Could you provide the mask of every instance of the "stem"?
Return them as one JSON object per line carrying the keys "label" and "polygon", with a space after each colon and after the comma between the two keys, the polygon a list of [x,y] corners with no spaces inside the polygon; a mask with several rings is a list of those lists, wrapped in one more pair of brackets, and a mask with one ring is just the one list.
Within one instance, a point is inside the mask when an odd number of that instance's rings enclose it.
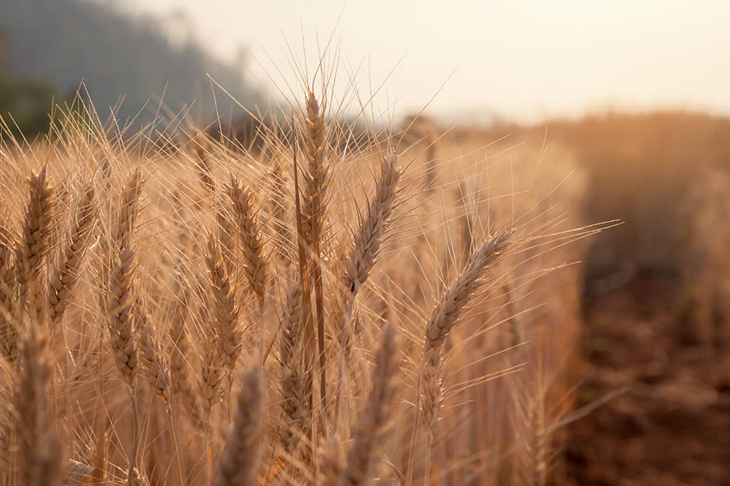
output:
{"label": "stem", "polygon": [[341,407],[341,403],[345,369],[345,357],[347,350],[347,341],[348,343],[354,304],[354,295],[349,300],[344,322],[342,340],[338,368],[338,373],[337,390],[335,404],[335,411],[333,429],[332,429],[334,433],[338,433],[339,422]]}
{"label": "stem", "polygon": [[180,456],[175,425],[175,421],[173,415],[172,408],[168,402],[165,403],[166,412],[168,419],[170,423],[170,427],[173,443],[174,455],[173,462],[177,463],[177,467],[179,476],[180,484],[184,483],[184,478]]}
{"label": "stem", "polygon": [[421,408],[421,394],[422,378],[425,362],[425,358],[419,367],[417,385],[416,389],[417,391],[415,405],[414,418],[413,422],[411,440],[409,446],[409,450],[406,474],[407,479],[406,484],[411,485],[412,483],[413,472],[415,457],[415,451],[419,425],[420,424]]}
{"label": "stem", "polygon": [[[316,251],[312,263],[314,277],[315,291],[315,300],[317,315],[318,348],[320,371],[320,389],[321,403],[322,410],[326,410],[326,371],[324,331],[324,312],[323,289],[321,269],[319,263],[320,254],[319,249],[319,242],[315,241],[315,248]],[[326,439],[326,422],[322,428],[323,435]],[[322,413],[321,416],[324,422],[326,418],[326,413]]]}
{"label": "stem", "polygon": [[134,380],[130,389],[130,397],[132,405],[133,415],[133,447],[129,462],[129,466],[127,482],[127,486],[132,486],[135,484],[134,479],[135,475],[136,463],[139,447],[139,416],[137,400],[137,381]]}
{"label": "stem", "polygon": [[211,434],[210,413],[208,413],[206,419],[206,432],[205,436],[206,452],[206,463],[204,481],[205,486],[211,486],[212,482],[213,468],[212,447],[211,440]]}
{"label": "stem", "polygon": [[[313,389],[313,382],[314,364],[309,350],[314,346],[314,339],[313,318],[311,308],[311,301],[309,285],[309,275],[302,223],[302,216],[300,204],[300,190],[298,181],[297,144],[294,143],[293,155],[295,195],[295,210],[297,233],[297,243],[300,283],[302,291],[302,315],[304,322],[304,364],[307,391]],[[309,411],[312,415],[309,446],[312,450],[316,450],[317,444],[316,419],[315,419],[313,394],[309,393],[308,399]],[[316,477],[317,470],[314,466],[312,477]]]}

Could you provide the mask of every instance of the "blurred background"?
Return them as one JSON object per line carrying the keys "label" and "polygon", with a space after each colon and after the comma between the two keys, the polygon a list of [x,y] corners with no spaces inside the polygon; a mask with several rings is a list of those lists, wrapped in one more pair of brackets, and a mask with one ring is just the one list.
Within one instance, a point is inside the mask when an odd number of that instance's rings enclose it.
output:
{"label": "blurred background", "polygon": [[[160,118],[205,128],[218,119],[233,125],[247,119],[245,109],[263,113],[285,97],[299,99],[322,57],[335,99],[343,102],[333,110],[355,118],[365,104],[370,121],[398,125],[402,120],[429,119],[415,138],[431,140],[428,156],[448,164],[438,140],[452,127],[451,136],[479,136],[485,145],[506,135],[513,146],[524,137],[542,137],[570,152],[586,175],[589,187],[581,213],[586,224],[617,219],[624,223],[593,239],[584,269],[582,302],[583,322],[579,364],[575,367],[577,407],[588,406],[592,413],[568,426],[566,444],[569,474],[576,484],[730,484],[730,260],[726,255],[730,239],[730,46],[730,4],[725,1],[455,1],[349,2],[326,0],[249,2],[225,0],[0,0],[0,113],[12,133],[30,138],[48,132],[51,106],[72,100],[83,82],[82,96],[92,101],[101,119],[132,133]],[[596,400],[628,385],[629,391],[598,407],[591,407]]]}
{"label": "blurred background", "polygon": [[[458,1],[447,5],[436,1],[352,2],[329,0],[255,2],[222,0],[199,2],[191,0],[2,0],[0,7],[2,82],[34,82],[34,98],[54,92],[58,99],[75,91],[82,79],[103,119],[124,95],[123,103],[117,110],[122,121],[137,113],[149,99],[153,114],[161,96],[175,114],[195,101],[191,114],[202,119],[215,115],[208,74],[248,108],[264,100],[263,94],[275,96],[301,90],[301,70],[312,70],[320,56],[342,58],[337,80],[343,91],[353,82],[361,93],[374,93],[376,110],[400,114],[419,111],[428,104],[427,113],[447,121],[505,119],[521,123],[538,123],[554,117],[581,117],[585,112],[686,109],[718,115],[730,113],[730,66],[722,57],[730,48],[726,25],[730,7],[722,0],[653,2],[614,0],[609,2],[549,1]],[[230,112],[230,98],[219,93],[216,100],[222,116]],[[2,111],[10,109],[5,94]]]}

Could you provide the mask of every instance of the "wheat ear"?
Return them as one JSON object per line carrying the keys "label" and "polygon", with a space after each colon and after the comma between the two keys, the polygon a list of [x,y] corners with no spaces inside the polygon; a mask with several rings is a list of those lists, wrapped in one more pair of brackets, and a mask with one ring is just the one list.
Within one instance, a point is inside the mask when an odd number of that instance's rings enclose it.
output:
{"label": "wheat ear", "polygon": [[210,277],[210,286],[213,297],[212,311],[214,316],[214,325],[218,336],[223,362],[231,373],[240,354],[243,342],[243,333],[239,321],[239,308],[223,258],[219,242],[212,233],[208,240],[208,251],[206,259]]}
{"label": "wheat ear", "polygon": [[94,472],[94,467],[72,459],[68,459],[66,462],[66,466],[59,483],[63,486],[81,486],[90,484],[90,480]]}
{"label": "wheat ear", "polygon": [[214,486],[226,486],[255,485],[260,455],[260,441],[262,421],[262,413],[261,408],[263,389],[258,369],[253,369],[248,371],[242,376],[241,385],[238,395],[235,415],[233,421],[214,482]]}
{"label": "wheat ear", "polygon": [[194,386],[189,359],[192,355],[190,337],[187,328],[187,322],[189,311],[188,303],[190,295],[189,288],[183,280],[179,271],[175,279],[175,300],[172,305],[171,326],[169,332],[169,345],[171,389],[173,395],[179,396],[179,401],[186,410],[193,424],[197,426],[202,425],[202,417],[197,395]]}
{"label": "wheat ear", "polygon": [[42,290],[41,285],[30,285],[40,277],[44,257],[50,246],[51,223],[53,216],[54,191],[49,182],[46,166],[38,173],[33,173],[29,180],[30,192],[22,236],[16,248],[16,257],[15,262],[18,288],[21,301],[21,309],[26,309],[32,319],[36,317],[40,302],[38,293]]}
{"label": "wheat ear", "polygon": [[111,274],[109,282],[108,326],[115,363],[129,389],[133,413],[133,446],[129,461],[127,486],[132,486],[137,483],[136,464],[139,441],[139,416],[136,395],[136,377],[139,371],[139,357],[137,340],[138,298],[136,284],[136,256],[133,243],[139,211],[139,202],[143,185],[141,172],[137,169],[130,178],[122,194],[119,212],[112,230],[112,252]]}
{"label": "wheat ear", "polygon": [[253,209],[253,194],[242,187],[241,182],[232,176],[230,182],[225,189],[233,205],[235,218],[238,225],[239,235],[243,250],[244,266],[246,276],[259,302],[259,308],[263,309],[269,265],[268,257],[265,253],[262,239],[263,235],[263,227],[259,224],[257,212]]}
{"label": "wheat ear", "polygon": [[287,292],[286,303],[282,317],[282,328],[280,342],[280,357],[281,373],[280,382],[282,397],[282,410],[284,415],[279,434],[286,456],[297,458],[298,444],[303,437],[307,441],[311,434],[311,412],[310,407],[312,395],[311,381],[307,377],[307,372],[304,368],[303,327],[301,301],[302,297],[301,286],[294,283]]}
{"label": "wheat ear", "polygon": [[239,254],[238,250],[237,233],[237,226],[233,220],[232,212],[230,206],[225,198],[217,198],[215,205],[217,227],[216,232],[223,262],[229,278],[232,282],[236,281]]}
{"label": "wheat ear", "polygon": [[[339,337],[347,348],[349,341],[348,332],[355,299],[361,288],[367,280],[374,266],[382,245],[386,230],[389,225],[398,194],[398,184],[401,175],[396,154],[391,154],[381,159],[381,170],[375,193],[368,207],[366,215],[362,221],[351,246],[344,260],[345,274],[343,279],[345,288],[340,290],[345,301],[339,304],[333,313],[335,321],[335,325],[343,335]],[[342,308],[346,309],[346,314],[342,315]]]}
{"label": "wheat ear", "polygon": [[62,451],[59,437],[50,430],[50,422],[47,410],[47,392],[52,372],[48,346],[48,331],[46,323],[28,320],[21,333],[20,356],[20,366],[17,379],[15,397],[16,429],[19,445],[18,456],[20,464],[19,469],[23,484],[37,486],[56,483],[61,473]]}
{"label": "wheat ear", "polygon": [[66,243],[63,248],[60,262],[54,271],[48,294],[49,304],[49,317],[54,324],[60,320],[68,305],[72,294],[80,276],[84,256],[91,242],[96,213],[95,196],[95,190],[93,184],[89,184],[84,191],[82,196],[77,205],[75,216],[74,225]]}
{"label": "wheat ear", "polygon": [[342,482],[342,477],[346,464],[344,449],[337,433],[333,433],[324,449],[321,458],[321,463],[320,480],[318,484],[321,486],[341,486]]}
{"label": "wheat ear", "polygon": [[8,225],[9,221],[9,215],[6,210],[0,218],[0,354],[13,364],[17,358],[18,331],[16,320],[16,306],[17,302],[15,270],[13,256],[13,248],[15,247],[14,236]]}
{"label": "wheat ear", "polygon": [[508,229],[489,239],[476,250],[470,257],[464,269],[460,274],[443,293],[433,310],[427,323],[425,348],[429,350],[439,348],[478,289],[487,270],[510,244],[514,230]]}
{"label": "wheat ear", "polygon": [[154,333],[153,325],[151,324],[142,304],[141,299],[138,299],[135,308],[137,322],[137,326],[140,336],[139,345],[142,376],[150,382],[156,395],[161,398],[170,411],[169,406],[169,402],[171,394],[171,381],[168,361],[162,351],[162,349]]}
{"label": "wheat ear", "polygon": [[115,364],[121,373],[124,380],[131,389],[139,368],[135,320],[136,316],[135,307],[137,298],[135,285],[136,255],[133,246],[133,239],[139,211],[139,201],[143,184],[141,174],[138,169],[130,178],[122,195],[121,205],[112,233],[114,252],[109,287],[109,329]]}
{"label": "wheat ear", "polygon": [[[324,108],[320,106],[313,92],[309,91],[306,105],[306,109],[304,145],[308,163],[308,170],[305,178],[304,191],[304,202],[301,213],[302,217],[301,226],[302,233],[309,257],[314,285],[316,314],[317,318],[317,343],[320,372],[320,395],[322,406],[326,407],[326,369],[324,323],[324,294],[322,276],[322,271],[320,266],[321,254],[321,238],[326,210],[326,192],[330,177],[329,168],[325,161],[327,146],[327,129],[325,121]],[[324,420],[325,414],[320,416]],[[304,298],[308,298],[307,292]],[[327,428],[323,426],[323,431]]]}
{"label": "wheat ear", "polygon": [[527,403],[523,406],[527,409],[525,415],[525,428],[527,432],[526,442],[524,446],[525,464],[524,464],[527,477],[523,484],[528,484],[534,486],[542,486],[546,483],[547,475],[549,437],[546,424],[545,409],[545,399],[544,394],[540,393],[533,397],[527,397]]}
{"label": "wheat ear", "polygon": [[318,102],[313,92],[309,91],[306,103],[306,117],[304,121],[304,146],[307,163],[307,169],[303,186],[304,200],[302,207],[302,229],[306,244],[317,258],[316,252],[319,248],[319,239],[321,234],[323,218],[326,206],[326,193],[329,180],[329,168],[325,161],[326,153],[327,131],[323,109]]}
{"label": "wheat ear", "polygon": [[550,458],[551,424],[548,423],[550,418],[546,408],[547,387],[543,360],[541,354],[529,355],[531,367],[524,372],[514,376],[509,383],[509,389],[512,401],[511,423],[517,447],[517,452],[514,457],[513,477],[517,483],[535,486],[541,486],[546,483]]}
{"label": "wheat ear", "polygon": [[[298,150],[295,142],[292,160],[294,168],[293,174],[295,218],[297,237],[297,256],[299,284],[301,291],[301,319],[300,334],[303,344],[301,348],[303,355],[302,359],[303,363],[302,369],[305,374],[305,390],[314,390],[314,374],[315,370],[314,359],[316,350],[313,314],[311,306],[310,272],[309,268],[306,237],[303,227],[304,218],[301,201],[301,191],[299,183],[299,166],[297,158]],[[314,397],[310,392],[308,396],[307,410],[312,414],[309,422],[311,425],[309,437],[310,441],[310,447],[308,456],[313,457],[317,446],[316,420]],[[308,464],[314,465],[314,460]],[[313,476],[317,475],[315,470]]]}
{"label": "wheat ear", "polygon": [[380,250],[385,232],[390,221],[398,192],[397,188],[401,173],[397,165],[398,159],[394,153],[383,158],[381,162],[381,171],[374,196],[369,205],[365,219],[361,223],[360,227],[356,235],[346,261],[346,274],[344,280],[345,285],[352,294],[356,294],[367,279],[375,263]]}
{"label": "wheat ear", "polygon": [[274,167],[270,173],[271,184],[269,205],[270,209],[268,218],[274,230],[277,237],[277,243],[274,250],[280,262],[285,269],[288,269],[292,260],[290,242],[294,241],[294,235],[289,224],[287,224],[287,215],[291,214],[290,203],[287,197],[286,181],[283,164],[280,160],[277,160]]}
{"label": "wheat ear", "polygon": [[369,484],[372,480],[371,475],[377,456],[377,451],[381,444],[384,433],[389,423],[391,408],[396,396],[397,388],[395,378],[399,367],[395,328],[391,325],[387,325],[381,332],[380,346],[376,354],[376,366],[373,374],[371,391],[360,419],[354,439],[354,444],[348,455],[347,466],[343,473],[341,486],[352,486]]}
{"label": "wheat ear", "polygon": [[433,443],[435,427],[442,399],[443,382],[442,377],[441,346],[451,330],[481,285],[487,270],[497,259],[505,248],[510,245],[513,231],[508,229],[485,241],[470,257],[463,271],[457,276],[443,293],[433,309],[426,326],[423,362],[421,376],[421,415],[429,430],[431,444]]}
{"label": "wheat ear", "polygon": [[202,185],[205,187],[209,194],[216,194],[216,186],[211,167],[209,163],[210,155],[208,149],[208,143],[206,135],[201,131],[193,128],[192,136],[193,150],[196,160],[196,168]]}
{"label": "wheat ear", "polygon": [[[345,285],[338,288],[341,297],[332,312],[332,319],[342,346],[338,366],[338,383],[342,383],[345,371],[345,359],[350,351],[352,340],[350,334],[351,321],[356,297],[360,290],[367,280],[375,264],[382,245],[386,230],[390,222],[398,193],[398,184],[401,174],[397,164],[398,159],[396,154],[391,154],[381,159],[380,177],[377,182],[375,193],[369,205],[365,217],[361,222],[352,244],[344,260],[345,274],[343,280]],[[335,409],[335,429],[339,421],[342,386],[338,386]]]}
{"label": "wheat ear", "polygon": [[221,400],[223,388],[223,382],[226,375],[226,368],[224,360],[224,354],[220,346],[220,340],[215,330],[205,329],[204,334],[204,340],[200,377],[198,381],[198,386],[204,417],[205,430],[206,462],[204,485],[209,486],[212,480],[213,465],[212,434],[211,413],[213,406]]}

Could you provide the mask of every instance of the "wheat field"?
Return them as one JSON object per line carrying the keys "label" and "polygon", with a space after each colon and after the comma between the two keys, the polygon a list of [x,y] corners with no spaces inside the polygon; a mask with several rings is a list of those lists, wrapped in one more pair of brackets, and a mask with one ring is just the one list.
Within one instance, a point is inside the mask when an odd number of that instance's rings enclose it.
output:
{"label": "wheat field", "polygon": [[303,485],[418,484],[437,485],[548,484],[561,478],[561,431],[575,416],[570,362],[579,330],[579,296],[586,239],[612,224],[586,221],[580,210],[587,186],[569,148],[546,144],[542,136],[494,141],[472,128],[444,130],[416,118],[399,129],[371,124],[363,134],[339,118],[326,91],[309,86],[281,121],[261,126],[256,147],[249,150],[194,129],[125,135],[104,128],[87,105],[60,117],[47,138],[30,143],[4,135],[0,149],[0,362],[0,470],[4,484]]}

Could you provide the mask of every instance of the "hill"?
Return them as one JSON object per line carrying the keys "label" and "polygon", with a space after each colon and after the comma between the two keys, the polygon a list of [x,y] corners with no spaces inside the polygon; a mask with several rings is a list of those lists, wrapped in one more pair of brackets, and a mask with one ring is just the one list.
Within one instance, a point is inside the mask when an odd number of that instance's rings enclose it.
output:
{"label": "hill", "polygon": [[[0,78],[12,77],[45,81],[52,86],[58,97],[70,97],[83,82],[103,120],[111,113],[110,109],[123,100],[116,110],[118,123],[124,125],[136,115],[148,101],[152,102],[133,123],[137,127],[153,118],[162,95],[169,114],[176,114],[189,107],[191,99],[195,101],[189,114],[199,123],[212,119],[216,112],[208,74],[244,104],[252,107],[260,98],[256,92],[245,85],[242,66],[230,66],[216,59],[192,38],[174,44],[160,26],[162,22],[157,18],[132,16],[111,4],[87,0],[5,0],[0,18],[0,31],[4,31],[5,68],[0,71]],[[219,93],[216,101],[222,117],[227,118],[233,105],[226,95]]]}

